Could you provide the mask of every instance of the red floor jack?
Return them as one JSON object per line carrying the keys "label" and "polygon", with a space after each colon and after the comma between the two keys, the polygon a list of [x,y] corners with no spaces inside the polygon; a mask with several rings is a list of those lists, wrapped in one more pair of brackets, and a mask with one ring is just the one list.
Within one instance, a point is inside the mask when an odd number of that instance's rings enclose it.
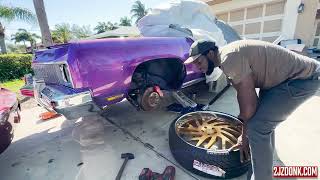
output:
{"label": "red floor jack", "polygon": [[157,172],[153,172],[148,168],[144,168],[141,172],[139,176],[139,180],[174,180],[175,174],[175,168],[172,166],[167,166],[162,174],[156,173]]}
{"label": "red floor jack", "polygon": [[61,115],[55,112],[48,111],[48,112],[41,113],[39,116],[40,119],[44,121],[52,119],[60,116]]}

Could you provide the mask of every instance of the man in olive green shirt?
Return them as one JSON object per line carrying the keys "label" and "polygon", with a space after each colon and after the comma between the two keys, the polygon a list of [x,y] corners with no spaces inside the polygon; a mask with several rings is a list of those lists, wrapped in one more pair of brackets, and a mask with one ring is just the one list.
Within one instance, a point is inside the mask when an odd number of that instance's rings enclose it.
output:
{"label": "man in olive green shirt", "polygon": [[[203,72],[210,75],[215,67],[219,67],[230,80],[237,93],[237,98],[240,109],[239,119],[243,120],[243,131],[238,143],[234,148],[240,148],[241,161],[249,160],[249,148],[248,144],[250,145],[253,175],[248,174],[248,179],[265,180],[272,180],[272,171],[274,144],[274,130],[279,123],[283,121],[305,100],[315,94],[320,86],[320,82],[319,78],[320,72],[320,63],[315,60],[288,50],[280,46],[261,41],[253,40],[241,40],[233,42],[219,49],[214,42],[204,40],[200,40],[193,43],[190,50],[189,57],[185,62],[185,64],[193,63]],[[258,96],[254,88],[261,88]]]}

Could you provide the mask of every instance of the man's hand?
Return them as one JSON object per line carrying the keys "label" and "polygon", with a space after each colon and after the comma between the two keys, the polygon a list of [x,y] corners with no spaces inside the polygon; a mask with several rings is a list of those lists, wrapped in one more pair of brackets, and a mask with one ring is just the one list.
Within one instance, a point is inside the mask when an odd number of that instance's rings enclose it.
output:
{"label": "man's hand", "polygon": [[250,160],[250,150],[248,140],[246,136],[246,134],[242,134],[242,135],[238,137],[238,141],[237,144],[232,147],[231,147],[230,151],[235,149],[239,149],[240,153],[240,161],[243,162],[241,163],[246,162]]}

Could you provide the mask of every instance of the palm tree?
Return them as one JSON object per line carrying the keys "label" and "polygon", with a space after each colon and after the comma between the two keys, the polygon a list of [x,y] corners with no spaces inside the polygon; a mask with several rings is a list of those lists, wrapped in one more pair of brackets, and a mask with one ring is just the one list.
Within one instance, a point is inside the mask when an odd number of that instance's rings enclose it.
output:
{"label": "palm tree", "polygon": [[[14,20],[20,20],[31,23],[35,23],[36,22],[36,18],[35,16],[30,10],[18,7],[12,7],[1,5],[0,6],[0,16],[1,20],[5,20],[9,22],[13,21]],[[6,53],[5,36],[5,28],[1,22],[0,23],[0,41],[1,53]]]}
{"label": "palm tree", "polygon": [[127,16],[125,17],[120,18],[120,24],[118,25],[123,26],[131,26],[131,18],[130,20]]}
{"label": "palm tree", "polygon": [[36,48],[36,40],[41,38],[41,37],[34,33],[31,33],[24,29],[19,29],[17,30],[19,31],[12,35],[12,38],[10,39],[15,41],[15,43],[23,42],[24,44],[24,46],[27,50],[26,41],[28,41],[30,42],[31,49]]}
{"label": "palm tree", "polygon": [[51,35],[53,43],[55,44],[59,43],[63,43],[63,41],[55,31],[51,31]]}
{"label": "palm tree", "polygon": [[52,31],[52,39],[55,41],[53,42],[60,43],[66,43],[70,40],[73,39],[72,31],[71,30],[70,25],[66,23],[61,23],[63,24],[59,24],[55,25],[55,30]]}
{"label": "palm tree", "polygon": [[28,30],[23,29],[19,29],[17,30],[19,31],[12,35],[12,38],[10,39],[15,41],[15,43],[23,42],[25,49],[26,47],[27,49],[26,44],[25,42],[30,40],[30,33],[26,31]]}
{"label": "palm tree", "polygon": [[136,18],[135,24],[136,22],[136,25],[138,21],[147,14],[147,9],[146,9],[144,4],[140,2],[142,1],[138,0],[137,1],[136,0],[134,4],[133,4],[130,12],[132,13],[132,17],[135,18]]}
{"label": "palm tree", "polygon": [[97,34],[105,32],[107,29],[107,24],[104,22],[98,22],[98,25],[93,29],[98,32],[97,33]]}

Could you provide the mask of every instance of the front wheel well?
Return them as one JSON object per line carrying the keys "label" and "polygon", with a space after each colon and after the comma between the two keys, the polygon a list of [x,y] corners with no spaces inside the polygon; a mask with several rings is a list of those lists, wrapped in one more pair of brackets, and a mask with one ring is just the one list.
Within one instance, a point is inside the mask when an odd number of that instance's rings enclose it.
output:
{"label": "front wheel well", "polygon": [[140,64],[135,70],[133,74],[131,84],[131,88],[138,88],[142,86],[152,86],[156,85],[165,90],[176,90],[181,87],[186,76],[186,69],[183,63],[180,59],[176,58],[166,58],[162,59],[158,59],[150,60]]}
{"label": "front wheel well", "polygon": [[163,59],[156,59],[144,62],[137,66],[132,76],[132,80],[130,86],[127,96],[128,101],[133,105],[139,110],[142,109],[146,111],[151,110],[157,109],[161,102],[159,98],[160,94],[159,93],[155,94],[154,91],[155,86],[161,87],[160,89],[169,91],[176,90],[180,89],[186,76],[186,69],[183,63],[180,59],[170,58]]}

